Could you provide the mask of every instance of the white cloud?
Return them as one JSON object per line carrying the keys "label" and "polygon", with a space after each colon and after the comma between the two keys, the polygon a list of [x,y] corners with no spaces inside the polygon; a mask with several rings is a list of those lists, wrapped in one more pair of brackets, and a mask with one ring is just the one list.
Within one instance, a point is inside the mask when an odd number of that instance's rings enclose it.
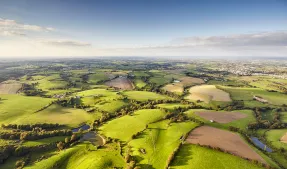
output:
{"label": "white cloud", "polygon": [[86,42],[79,41],[73,40],[42,40],[44,41],[39,41],[42,43],[55,46],[77,46],[82,47],[87,46],[91,46],[91,44]]}
{"label": "white cloud", "polygon": [[0,18],[0,35],[5,36],[17,36],[22,35],[20,36],[26,35],[26,32],[48,32],[55,31],[55,29],[50,27],[44,27],[36,25],[26,24],[20,23],[14,20],[6,19],[4,19]]}
{"label": "white cloud", "polygon": [[177,47],[198,46],[286,46],[287,44],[287,31],[277,31],[273,32],[265,32],[249,34],[228,35],[224,36],[220,36],[198,37],[190,37],[178,38],[171,41],[171,44],[166,46],[167,47]]}

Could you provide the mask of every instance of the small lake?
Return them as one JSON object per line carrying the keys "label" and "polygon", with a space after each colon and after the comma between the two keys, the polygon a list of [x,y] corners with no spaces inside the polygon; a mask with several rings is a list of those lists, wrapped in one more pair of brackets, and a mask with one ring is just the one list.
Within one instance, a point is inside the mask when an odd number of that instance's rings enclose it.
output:
{"label": "small lake", "polygon": [[90,126],[86,124],[84,125],[83,125],[77,128],[72,129],[72,132],[77,132],[81,129],[84,131],[90,129]]}
{"label": "small lake", "polygon": [[258,147],[263,150],[268,152],[272,152],[272,149],[268,147],[263,143],[256,137],[251,137],[252,142]]}

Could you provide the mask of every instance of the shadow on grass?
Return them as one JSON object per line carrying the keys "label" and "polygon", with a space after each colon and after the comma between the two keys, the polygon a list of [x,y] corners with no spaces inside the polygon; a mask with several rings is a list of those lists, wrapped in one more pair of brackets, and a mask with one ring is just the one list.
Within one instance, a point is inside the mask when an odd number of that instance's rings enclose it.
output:
{"label": "shadow on grass", "polygon": [[180,150],[175,157],[175,161],[174,159],[171,165],[170,164],[171,168],[171,169],[177,166],[186,166],[188,165],[188,161],[192,159],[193,154],[191,150],[188,146],[189,145],[182,145],[182,148],[181,146]]}

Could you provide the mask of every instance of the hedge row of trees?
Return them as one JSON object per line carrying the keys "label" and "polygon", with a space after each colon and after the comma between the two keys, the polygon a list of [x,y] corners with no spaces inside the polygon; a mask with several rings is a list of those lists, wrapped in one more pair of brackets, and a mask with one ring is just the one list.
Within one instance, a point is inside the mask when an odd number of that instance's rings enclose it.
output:
{"label": "hedge row of trees", "polygon": [[1,127],[5,129],[15,129],[31,131],[36,128],[40,128],[42,129],[49,130],[61,127],[62,127],[64,126],[57,123],[37,123],[35,124],[2,124]]}
{"label": "hedge row of trees", "polygon": [[6,131],[0,132],[0,138],[3,139],[8,139],[13,140],[17,139],[24,140],[36,140],[50,137],[59,136],[68,136],[72,135],[72,131],[71,130],[67,130],[63,129],[64,130],[56,130],[50,131],[40,130],[28,131],[20,132],[14,131],[8,132]]}

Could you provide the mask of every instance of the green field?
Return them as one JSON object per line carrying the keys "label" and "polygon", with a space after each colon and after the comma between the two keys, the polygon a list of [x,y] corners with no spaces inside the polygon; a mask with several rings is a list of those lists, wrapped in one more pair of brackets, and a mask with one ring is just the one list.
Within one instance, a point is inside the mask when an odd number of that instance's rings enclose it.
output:
{"label": "green field", "polygon": [[66,125],[72,127],[76,127],[86,122],[94,120],[93,119],[94,114],[87,113],[87,112],[81,109],[69,108],[65,108],[58,105],[51,105],[51,106],[44,110],[24,117],[20,120],[16,122],[19,124],[25,124],[46,123],[56,123]]}
{"label": "green field", "polygon": [[262,169],[265,167],[261,167],[254,164],[248,161],[235,156],[214,150],[190,144],[184,144],[180,149],[180,150],[176,156],[174,161],[171,166],[171,169],[207,169],[209,168],[216,169]]}
{"label": "green field", "polygon": [[139,79],[135,79],[134,82],[134,83],[136,87],[141,89],[142,88],[146,86],[147,85],[143,80]]}
{"label": "green field", "polygon": [[287,112],[281,112],[280,115],[281,113],[281,117],[280,118],[282,122],[287,123]]}
{"label": "green field", "polygon": [[108,75],[104,72],[97,72],[97,73],[89,75],[89,78],[88,83],[93,84],[98,84],[99,82],[109,80],[109,79]]}
{"label": "green field", "polygon": [[84,169],[88,168],[99,169],[105,169],[117,167],[125,167],[125,163],[123,158],[119,153],[120,146],[119,148],[116,143],[110,144],[105,146],[105,149],[100,149],[96,150],[92,144],[86,142],[76,146],[60,152],[60,153],[51,157],[47,159],[25,168],[30,169],[48,169],[55,168],[64,169]]}
{"label": "green field", "polygon": [[163,111],[156,109],[145,109],[143,110],[135,111],[133,115],[128,115],[115,119],[100,127],[101,133],[106,136],[119,139],[123,141],[128,141],[132,136],[133,135],[145,129],[147,124],[149,124],[159,120],[163,118],[165,114]]}
{"label": "green field", "polygon": [[277,148],[283,148],[287,150],[287,143],[284,143],[280,141],[281,137],[285,134],[287,133],[287,129],[274,129],[267,131],[265,136],[268,141],[270,141],[273,146]]}
{"label": "green field", "polygon": [[177,103],[171,103],[167,104],[158,104],[157,107],[167,109],[173,110],[171,109],[179,108],[180,107],[181,108],[185,108],[189,106],[189,105]]}
{"label": "green field", "polygon": [[124,94],[123,95],[127,96],[129,100],[130,99],[140,101],[157,100],[167,100],[172,98],[166,96],[151,92],[143,91],[126,91],[122,93]]}
{"label": "green field", "polygon": [[18,95],[0,95],[1,100],[0,101],[0,124],[3,123],[17,123],[21,121],[23,119],[32,114],[43,107],[47,105],[55,99],[44,98],[38,97],[30,97]]}
{"label": "green field", "polygon": [[252,101],[253,101],[253,97],[254,95],[259,96],[267,100],[270,104],[275,105],[280,105],[287,104],[287,99],[281,99],[286,97],[286,95],[276,92],[269,92],[265,90],[258,88],[250,88],[232,87],[220,86],[220,89],[222,89],[230,93],[232,100],[244,100],[245,102]]}
{"label": "green field", "polygon": [[55,137],[51,137],[43,139],[41,139],[33,141],[26,141],[21,145],[28,147],[36,146],[46,144],[60,142],[60,141],[64,142],[65,138],[69,136],[57,136]]}
{"label": "green field", "polygon": [[[140,160],[139,164],[144,168],[153,168],[160,169],[165,167],[167,160],[172,152],[179,146],[181,137],[197,126],[197,124],[192,122],[174,123],[168,125],[169,121],[165,120],[160,122],[154,123],[149,125],[147,129],[135,139],[134,139],[128,144],[132,147],[133,155],[137,157],[138,160]],[[139,149],[144,149],[146,153],[144,155]]]}

